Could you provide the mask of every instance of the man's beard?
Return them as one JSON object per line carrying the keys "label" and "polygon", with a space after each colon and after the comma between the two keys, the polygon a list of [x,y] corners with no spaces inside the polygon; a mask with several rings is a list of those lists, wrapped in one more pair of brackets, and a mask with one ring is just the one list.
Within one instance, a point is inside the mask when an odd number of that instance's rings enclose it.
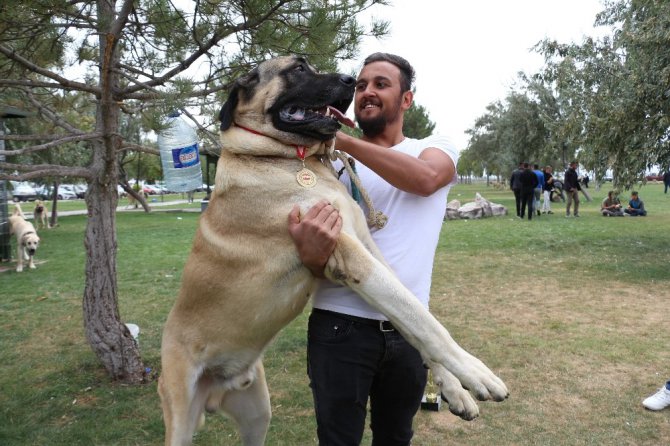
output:
{"label": "man's beard", "polygon": [[357,116],[356,119],[359,127],[363,132],[364,135],[370,137],[375,137],[383,133],[385,129],[387,124],[387,119],[383,116],[379,116],[375,118],[369,119],[362,119]]}
{"label": "man's beard", "polygon": [[360,129],[362,130],[364,135],[368,137],[375,137],[383,133],[387,125],[396,121],[401,116],[401,107],[402,97],[400,97],[394,109],[390,111],[389,116],[385,113],[373,118],[365,119],[360,117],[359,113],[355,113],[356,120]]}

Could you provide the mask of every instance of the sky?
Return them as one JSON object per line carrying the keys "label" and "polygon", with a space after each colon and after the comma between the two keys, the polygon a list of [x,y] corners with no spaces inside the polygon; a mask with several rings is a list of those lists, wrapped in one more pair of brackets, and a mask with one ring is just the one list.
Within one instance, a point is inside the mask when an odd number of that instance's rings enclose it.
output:
{"label": "sky", "polygon": [[[436,132],[449,137],[461,150],[467,147],[468,137],[464,132],[473,126],[476,119],[484,114],[488,104],[505,98],[517,78],[517,72],[535,73],[544,65],[542,56],[530,50],[536,43],[546,38],[554,39],[564,43],[581,43],[584,37],[601,35],[604,31],[592,28],[597,14],[605,8],[598,0],[393,0],[390,6],[373,7],[365,16],[360,16],[360,24],[367,25],[371,17],[390,21],[390,35],[383,40],[365,39],[360,51],[360,57],[348,64],[341,64],[341,70],[358,72],[365,56],[377,51],[394,53],[404,57],[414,66],[416,73],[416,88],[415,101],[426,108],[432,121],[436,123]],[[350,108],[349,116],[354,115]]]}

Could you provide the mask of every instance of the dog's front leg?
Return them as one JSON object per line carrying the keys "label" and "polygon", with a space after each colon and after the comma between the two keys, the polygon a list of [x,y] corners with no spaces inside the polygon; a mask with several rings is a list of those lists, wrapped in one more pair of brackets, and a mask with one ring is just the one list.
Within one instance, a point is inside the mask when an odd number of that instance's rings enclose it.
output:
{"label": "dog's front leg", "polygon": [[[458,415],[466,419],[471,419],[477,416],[478,410],[472,398],[465,395],[465,388],[471,391],[478,399],[501,401],[509,395],[505,384],[480,361],[458,345],[444,328],[380,260],[376,259],[358,240],[345,233],[341,233],[337,246],[327,265],[326,276],[331,280],[347,285],[359,294],[364,300],[387,316],[410,344],[417,348],[428,366],[432,367],[435,380],[440,385],[442,393]],[[460,381],[459,386],[454,378]]]}
{"label": "dog's front leg", "polygon": [[19,246],[17,250],[17,263],[16,272],[22,272],[23,270],[23,264],[24,260],[25,252],[22,246]]}

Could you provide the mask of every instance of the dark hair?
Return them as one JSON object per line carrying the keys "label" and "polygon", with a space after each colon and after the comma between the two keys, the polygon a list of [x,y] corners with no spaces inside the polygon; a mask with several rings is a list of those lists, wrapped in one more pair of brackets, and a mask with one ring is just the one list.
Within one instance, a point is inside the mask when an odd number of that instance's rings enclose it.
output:
{"label": "dark hair", "polygon": [[388,53],[377,52],[370,55],[364,60],[363,65],[364,66],[374,62],[387,62],[393,64],[399,69],[401,76],[401,89],[403,93],[410,90],[415,79],[415,73],[413,68],[407,60],[399,56]]}
{"label": "dark hair", "polygon": [[633,196],[638,196],[638,192],[636,191],[632,191],[631,194]]}

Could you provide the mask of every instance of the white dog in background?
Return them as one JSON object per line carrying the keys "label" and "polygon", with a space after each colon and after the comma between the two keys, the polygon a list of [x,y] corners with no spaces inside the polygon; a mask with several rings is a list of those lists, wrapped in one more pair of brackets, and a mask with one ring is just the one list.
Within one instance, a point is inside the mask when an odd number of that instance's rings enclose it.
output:
{"label": "white dog in background", "polygon": [[26,220],[21,208],[17,203],[15,206],[12,216],[9,217],[10,233],[16,235],[17,245],[17,272],[23,272],[24,261],[27,261],[29,269],[35,269],[33,258],[38,247],[40,239],[37,234],[33,224]]}

